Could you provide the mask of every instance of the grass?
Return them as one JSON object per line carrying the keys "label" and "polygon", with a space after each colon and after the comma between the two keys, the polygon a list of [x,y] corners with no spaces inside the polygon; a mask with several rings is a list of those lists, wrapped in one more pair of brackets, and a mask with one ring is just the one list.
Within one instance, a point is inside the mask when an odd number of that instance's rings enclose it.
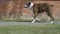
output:
{"label": "grass", "polygon": [[27,25],[29,26],[25,25],[16,25],[14,26],[5,26],[1,27],[0,25],[0,34],[60,34],[60,25],[52,25],[40,26],[33,26]]}
{"label": "grass", "polygon": [[[20,19],[12,20],[6,19],[8,20],[0,20],[0,22],[32,22],[34,20],[32,19]],[[46,22],[48,20],[46,19],[41,19],[40,22]],[[60,20],[53,20],[56,21],[60,21]],[[35,21],[38,22],[40,21]],[[50,22],[49,20],[48,22]]]}
{"label": "grass", "polygon": [[28,20],[24,19],[19,19],[15,20],[0,20],[0,22],[31,22],[33,20],[26,19]]}
{"label": "grass", "polygon": [[[32,19],[20,19],[12,20],[6,19],[8,20],[0,20],[0,22],[30,22],[34,20]],[[45,21],[45,19],[40,20],[43,21]],[[36,22],[38,22],[37,20]]]}

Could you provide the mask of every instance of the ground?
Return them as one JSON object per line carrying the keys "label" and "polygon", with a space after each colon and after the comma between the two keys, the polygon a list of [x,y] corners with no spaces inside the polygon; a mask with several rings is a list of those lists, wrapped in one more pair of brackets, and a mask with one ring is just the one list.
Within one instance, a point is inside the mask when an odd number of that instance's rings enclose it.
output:
{"label": "ground", "polygon": [[[9,26],[18,25],[31,25],[40,26],[44,25],[42,26],[50,24],[50,22],[37,22],[33,23],[29,22],[0,22],[0,26],[6,26],[11,25]],[[53,24],[60,24],[60,22],[56,22]]]}
{"label": "ground", "polygon": [[41,23],[37,22],[33,23],[29,22],[0,22],[0,34],[60,34],[60,23],[58,22],[53,23],[55,24],[51,24],[48,22],[39,22]]}

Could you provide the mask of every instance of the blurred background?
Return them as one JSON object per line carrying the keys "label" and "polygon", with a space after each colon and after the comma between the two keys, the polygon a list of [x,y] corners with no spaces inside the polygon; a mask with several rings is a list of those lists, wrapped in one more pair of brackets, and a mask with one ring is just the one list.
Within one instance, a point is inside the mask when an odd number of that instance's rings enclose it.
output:
{"label": "blurred background", "polygon": [[[24,5],[26,1],[31,1],[35,3],[48,3],[54,5],[54,6],[51,11],[52,11],[53,15],[56,20],[60,20],[60,1],[54,0],[50,1],[52,0],[0,0],[0,20],[5,20],[9,19],[10,20],[23,19],[33,19],[33,15],[32,17],[33,13],[34,12],[30,12],[29,9],[24,8]],[[46,19],[49,17],[45,14],[47,13],[41,13],[39,16],[39,18],[43,18]]]}

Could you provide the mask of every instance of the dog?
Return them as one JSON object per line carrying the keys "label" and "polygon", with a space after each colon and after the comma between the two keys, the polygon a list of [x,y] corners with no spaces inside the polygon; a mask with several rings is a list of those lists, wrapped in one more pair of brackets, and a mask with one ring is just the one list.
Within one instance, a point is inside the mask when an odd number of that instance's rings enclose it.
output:
{"label": "dog", "polygon": [[33,23],[38,19],[37,16],[37,15],[41,13],[46,12],[46,13],[50,18],[47,20],[51,19],[51,23],[54,23],[54,17],[52,16],[51,7],[53,7],[53,5],[47,3],[43,3],[37,4],[29,1],[25,3],[24,8],[28,8],[33,12],[34,16],[34,20],[31,22]]}

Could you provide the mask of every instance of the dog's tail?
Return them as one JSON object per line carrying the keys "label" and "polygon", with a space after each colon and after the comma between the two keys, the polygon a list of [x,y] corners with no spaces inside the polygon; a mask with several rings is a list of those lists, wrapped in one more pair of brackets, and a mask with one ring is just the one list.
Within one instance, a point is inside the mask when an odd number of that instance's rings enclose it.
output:
{"label": "dog's tail", "polygon": [[54,7],[54,5],[51,5],[51,7]]}

